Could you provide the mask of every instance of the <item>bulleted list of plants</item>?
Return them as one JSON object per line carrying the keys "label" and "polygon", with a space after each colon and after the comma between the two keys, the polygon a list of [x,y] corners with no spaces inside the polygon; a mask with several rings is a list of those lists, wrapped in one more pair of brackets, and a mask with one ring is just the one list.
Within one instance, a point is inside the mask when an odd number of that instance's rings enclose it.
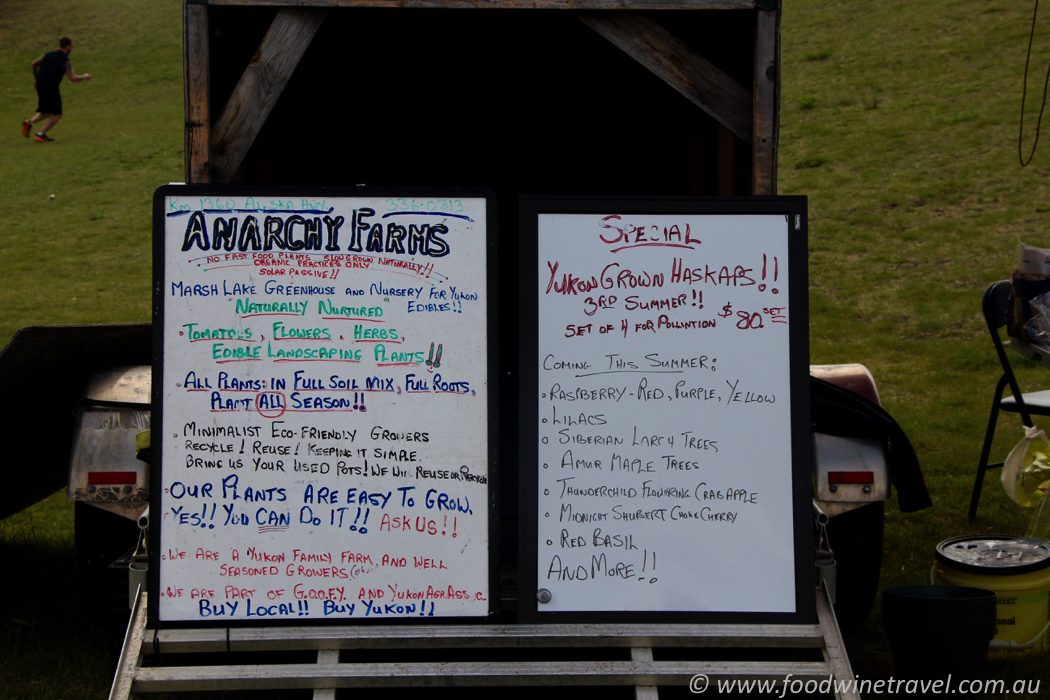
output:
{"label": "bulleted list of plants", "polygon": [[487,247],[489,204],[485,197],[315,194],[167,186],[155,198],[155,411],[152,443],[161,465],[150,512],[153,524],[151,612],[159,623],[208,623],[477,617],[489,614],[490,461]]}

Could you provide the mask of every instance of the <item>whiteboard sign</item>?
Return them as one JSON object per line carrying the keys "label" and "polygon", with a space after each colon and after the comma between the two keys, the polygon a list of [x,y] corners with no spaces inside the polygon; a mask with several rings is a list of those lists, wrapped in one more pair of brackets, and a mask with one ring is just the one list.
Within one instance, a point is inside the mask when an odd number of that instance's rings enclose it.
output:
{"label": "whiteboard sign", "polygon": [[809,513],[810,499],[805,258],[805,203],[800,198],[732,200],[524,200],[522,317],[532,326],[523,334],[522,439],[525,450],[522,512],[532,520],[523,540],[523,579],[531,586],[522,598],[527,616],[692,613],[698,616],[756,616],[772,620],[811,616]]}
{"label": "whiteboard sign", "polygon": [[491,610],[490,531],[492,526],[489,325],[489,203],[484,197],[429,193],[425,196],[167,186],[155,194],[154,336],[155,344],[153,446],[159,472],[151,502],[151,618],[154,624],[399,620],[488,616]]}

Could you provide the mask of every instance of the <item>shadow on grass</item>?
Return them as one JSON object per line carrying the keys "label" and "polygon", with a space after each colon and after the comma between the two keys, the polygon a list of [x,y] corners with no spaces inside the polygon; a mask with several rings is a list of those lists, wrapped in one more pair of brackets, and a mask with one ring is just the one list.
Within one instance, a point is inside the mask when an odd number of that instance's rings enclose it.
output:
{"label": "shadow on grass", "polygon": [[[1050,690],[1050,667],[1047,663],[1048,651],[1009,652],[991,651],[985,665],[965,688],[954,686],[954,692],[976,699],[1011,697],[1044,698]],[[864,624],[842,633],[855,678],[874,681],[894,679],[901,680],[896,673],[892,650],[879,621],[879,613],[877,609]],[[904,693],[882,695],[884,697],[915,697]],[[932,678],[949,680],[947,674],[933,673]],[[953,684],[957,684],[961,679],[952,677]]]}
{"label": "shadow on grass", "polygon": [[6,574],[0,578],[0,675],[3,680],[4,694],[7,698],[43,699],[105,697],[108,693],[117,654],[113,632],[115,621],[95,608],[79,586],[72,546],[42,545],[37,541],[0,541],[0,560],[5,562]]}

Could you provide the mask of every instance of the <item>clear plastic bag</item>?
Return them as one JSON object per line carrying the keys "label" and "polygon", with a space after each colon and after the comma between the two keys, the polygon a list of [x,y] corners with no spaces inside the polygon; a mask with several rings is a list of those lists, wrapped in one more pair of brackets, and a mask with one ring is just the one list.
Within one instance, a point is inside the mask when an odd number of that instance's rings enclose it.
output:
{"label": "clear plastic bag", "polygon": [[1047,539],[1050,535],[1050,507],[1046,506],[1046,496],[1050,486],[1050,440],[1041,428],[1033,427],[1025,427],[1025,437],[1011,450],[1004,463],[1001,474],[1001,482],[1008,496],[1016,503],[1025,508],[1035,507],[1026,536]]}
{"label": "clear plastic bag", "polygon": [[1024,328],[1024,336],[1026,341],[1044,351],[1050,353],[1050,293],[1046,293],[1029,300],[1028,304],[1032,315],[1026,322]]}
{"label": "clear plastic bag", "polygon": [[[1018,240],[1016,265],[1012,274],[1012,287],[1014,295],[1008,321],[1008,332],[1011,337],[1018,338],[1030,343],[1038,343],[1040,337],[1044,338],[1050,349],[1050,336],[1041,336],[1041,329],[1031,328],[1036,336],[1029,336],[1029,323],[1038,313],[1032,306],[1032,300],[1050,292],[1050,248],[1037,247]],[[1037,320],[1037,324],[1043,323]]]}

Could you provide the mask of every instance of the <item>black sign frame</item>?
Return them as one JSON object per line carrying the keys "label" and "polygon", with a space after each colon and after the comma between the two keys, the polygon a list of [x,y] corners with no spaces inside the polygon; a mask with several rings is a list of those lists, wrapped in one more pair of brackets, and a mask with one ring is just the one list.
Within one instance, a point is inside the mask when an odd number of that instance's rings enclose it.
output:
{"label": "black sign frame", "polygon": [[[150,494],[152,522],[148,535],[149,557],[147,624],[156,629],[189,628],[327,625],[468,624],[495,618],[499,611],[499,451],[499,408],[500,404],[498,338],[498,221],[495,195],[486,189],[439,186],[357,187],[190,184],[173,183],[159,187],[154,193],[152,219],[153,237],[152,342],[152,435]],[[487,394],[487,514],[488,596],[485,616],[399,616],[368,618],[267,618],[259,621],[231,618],[205,620],[161,619],[159,601],[162,584],[159,563],[163,545],[161,522],[164,516],[161,507],[164,465],[157,445],[161,436],[166,434],[163,397],[166,353],[164,298],[168,278],[166,273],[165,204],[167,198],[175,196],[209,198],[261,197],[282,199],[305,197],[328,198],[399,198],[415,201],[481,199],[485,200],[485,241],[486,269],[483,274],[487,304],[485,319],[486,386]]]}
{"label": "black sign frame", "polygon": [[[519,321],[520,325],[519,416],[519,619],[534,622],[662,622],[810,624],[816,620],[813,526],[812,521],[812,438],[810,433],[807,244],[807,199],[802,196],[712,198],[645,196],[562,196],[524,195],[519,203]],[[546,593],[540,584],[537,559],[539,550],[539,428],[537,420],[539,406],[538,347],[540,305],[537,288],[539,216],[546,214],[673,214],[732,215],[771,214],[784,216],[789,260],[790,336],[789,343],[792,518],[782,526],[793,528],[795,610],[787,612],[759,610],[587,610],[542,611],[536,598]]]}

